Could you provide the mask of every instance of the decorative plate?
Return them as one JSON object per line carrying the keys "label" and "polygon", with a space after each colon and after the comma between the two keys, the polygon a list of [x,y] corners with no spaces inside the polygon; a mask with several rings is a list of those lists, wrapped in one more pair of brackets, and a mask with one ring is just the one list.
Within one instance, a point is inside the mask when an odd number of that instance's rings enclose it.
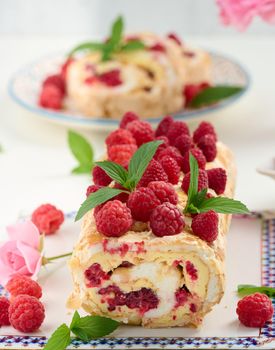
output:
{"label": "decorative plate", "polygon": [[[234,218],[228,237],[227,262],[227,284],[226,291],[221,303],[215,306],[212,312],[206,316],[200,329],[182,328],[146,329],[141,327],[125,326],[120,326],[112,335],[85,343],[75,339],[67,349],[133,349],[137,350],[149,348],[156,349],[275,349],[275,314],[272,322],[262,329],[248,328],[241,325],[237,319],[235,310],[238,299],[235,292],[238,284],[261,284],[275,287],[275,215],[273,217],[261,219],[255,216],[251,218]],[[22,334],[10,327],[0,327],[0,349],[41,349],[54,329],[63,322],[69,323],[71,316],[65,306],[65,300],[71,289],[71,282],[70,275],[65,261],[52,264],[40,272],[39,280],[43,288],[43,300],[46,310],[46,319],[40,330],[30,335]],[[61,230],[55,235],[46,237],[46,255],[49,256],[69,252],[77,238],[80,225],[73,222],[74,213],[67,214],[67,219]],[[0,292],[5,293],[1,287]]]}
{"label": "decorative plate", "polygon": [[[105,119],[99,116],[96,118],[90,118],[76,113],[69,110],[65,111],[56,111],[43,108],[37,105],[38,95],[40,90],[41,84],[45,77],[51,74],[55,74],[64,60],[64,54],[57,54],[42,58],[24,67],[15,74],[11,79],[8,87],[9,93],[13,100],[21,106],[40,117],[56,123],[67,125],[79,126],[97,130],[101,129],[106,130],[111,130],[116,128],[118,124],[118,120],[109,119]],[[243,95],[247,90],[250,84],[250,78],[247,72],[243,66],[234,60],[225,56],[214,52],[210,52],[213,62],[213,81],[214,85],[218,84],[227,85],[225,84],[241,86],[245,88],[241,92],[210,106],[198,109],[184,110],[172,115],[177,119],[189,120],[192,118],[198,117],[223,108],[233,103]],[[146,119],[153,124],[158,123],[163,116]]]}

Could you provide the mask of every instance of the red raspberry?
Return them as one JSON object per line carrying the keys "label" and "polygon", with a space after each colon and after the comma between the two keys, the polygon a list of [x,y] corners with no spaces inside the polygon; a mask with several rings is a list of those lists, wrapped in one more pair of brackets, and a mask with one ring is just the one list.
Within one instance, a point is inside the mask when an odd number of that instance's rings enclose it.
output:
{"label": "red raspberry", "polygon": [[159,136],[154,139],[157,140],[163,141],[163,143],[159,145],[159,146],[156,151],[154,157],[156,159],[158,159],[158,157],[161,151],[167,148],[168,146],[169,148],[169,141],[167,137],[163,135],[164,136]]}
{"label": "red raspberry", "polygon": [[198,278],[198,270],[197,270],[192,262],[188,260],[185,265],[186,269],[186,270],[188,274],[191,278],[191,280],[197,280]]}
{"label": "red raspberry", "polygon": [[181,39],[176,35],[178,34],[173,33],[169,33],[167,36],[167,37],[175,42],[180,46],[182,46],[182,44]]}
{"label": "red raspberry", "polygon": [[138,185],[140,187],[146,187],[150,182],[155,181],[161,181],[168,182],[168,177],[164,170],[162,166],[157,160],[153,159],[152,159],[149,164],[142,177]]}
{"label": "red raspberry", "polygon": [[103,73],[97,77],[100,82],[110,87],[114,87],[118,86],[122,84],[122,81],[120,75],[120,70],[118,69],[113,69],[113,70]]}
{"label": "red raspberry", "polygon": [[208,135],[204,135],[199,141],[197,145],[202,151],[205,157],[207,162],[211,162],[212,161],[216,158],[217,152],[216,142],[214,136],[210,134],[206,134]]}
{"label": "red raspberry", "polygon": [[50,85],[56,86],[59,89],[63,96],[65,95],[65,85],[64,80],[63,80],[61,75],[59,74],[55,74],[57,75],[52,75],[47,77],[44,81],[42,85],[44,87]]}
{"label": "red raspberry", "polygon": [[169,114],[162,119],[157,128],[155,134],[156,136],[160,136],[165,135],[166,137],[169,128],[172,123],[175,121],[173,119]]}
{"label": "red raspberry", "polygon": [[58,209],[54,206],[50,204],[44,204],[35,209],[35,210],[32,214],[31,220],[33,221],[33,222],[37,227],[40,232],[46,235],[52,234],[56,232],[64,221],[64,215],[62,211]]}
{"label": "red raspberry", "polygon": [[162,166],[168,177],[168,181],[172,184],[174,184],[174,185],[178,183],[180,175],[180,167],[174,158],[173,158],[169,156],[165,156],[160,159],[160,163]]}
{"label": "red raspberry", "polygon": [[194,234],[201,238],[201,239],[211,243],[217,239],[218,235],[218,224],[219,220],[218,215],[215,211],[211,210],[210,211],[196,215],[192,220],[191,228],[192,228]]}
{"label": "red raspberry", "polygon": [[[199,169],[198,182],[198,191],[200,191],[205,188],[208,188],[208,180],[207,173],[205,170]],[[184,176],[181,187],[184,191],[187,195],[188,193],[188,192],[190,181],[190,172]]]}
{"label": "red raspberry", "polygon": [[98,287],[101,285],[102,281],[107,280],[110,278],[108,274],[104,271],[102,270],[101,265],[97,263],[93,263],[88,269],[86,269],[84,273],[85,277],[89,282],[87,285],[89,287]]}
{"label": "red raspberry", "polygon": [[128,231],[131,226],[133,222],[130,210],[123,203],[118,200],[113,200],[107,202],[100,210],[95,217],[96,224],[98,231],[108,237],[120,237]]}
{"label": "red raspberry", "polygon": [[204,169],[206,164],[206,160],[204,155],[202,151],[201,150],[197,148],[192,148],[188,153],[187,151],[183,157],[182,168],[182,169],[184,173],[188,173],[190,170],[189,156],[191,152],[194,157],[196,158],[198,165],[198,166],[200,169]]}
{"label": "red raspberry", "polygon": [[9,313],[8,311],[10,304],[9,300],[5,297],[4,296],[0,296],[0,327],[2,326],[6,326],[10,325],[9,317]]}
{"label": "red raspberry", "polygon": [[123,129],[117,129],[109,134],[108,138],[107,136],[105,143],[106,141],[107,148],[108,148],[114,145],[129,144],[137,145],[136,144],[136,142],[134,138],[131,133],[127,130]]}
{"label": "red raspberry", "polygon": [[101,188],[101,186],[95,185],[92,185],[88,186],[88,187],[86,191],[86,197],[87,197],[92,193],[96,192],[97,191]]}
{"label": "red raspberry", "polygon": [[156,207],[152,212],[150,219],[150,227],[155,235],[159,237],[168,236],[178,234],[181,232],[185,224],[184,219],[182,214],[176,206],[170,203],[166,202]]}
{"label": "red raspberry", "polygon": [[9,310],[9,317],[11,325],[16,329],[22,332],[27,333],[33,332],[37,330],[41,325],[45,317],[45,310],[43,304],[36,298],[32,296],[26,295],[19,295],[13,299],[10,305]]}
{"label": "red raspberry", "polygon": [[62,103],[63,97],[62,93],[59,88],[58,88],[54,85],[46,85],[46,86],[42,88],[39,99],[39,105],[45,108],[48,108],[56,110],[60,110],[62,107]]}
{"label": "red raspberry", "polygon": [[157,308],[158,304],[159,304],[159,300],[156,294],[151,289],[147,288],[141,288],[141,289],[137,291],[133,291],[126,294],[126,298],[125,303],[126,306],[131,309],[138,308],[142,314],[146,312],[151,309]]}
{"label": "red raspberry", "polygon": [[213,168],[207,171],[209,187],[209,188],[213,189],[216,193],[216,194],[220,195],[220,194],[224,193],[226,186],[227,180],[227,176],[226,171],[222,168]]}
{"label": "red raspberry", "polygon": [[133,121],[138,121],[139,119],[139,117],[133,112],[126,112],[120,122],[120,128],[125,129],[128,124]]}
{"label": "red raspberry", "polygon": [[193,148],[193,142],[192,138],[188,135],[187,134],[183,134],[183,135],[178,136],[175,141],[174,145],[180,152],[183,156],[187,152],[192,148]]}
{"label": "red raspberry", "polygon": [[267,321],[271,320],[274,312],[274,309],[272,305],[272,301],[268,297],[267,295],[260,293],[254,293],[254,294],[246,296],[238,302],[236,311],[238,315],[239,321],[247,327],[253,327],[260,328],[264,326]]}
{"label": "red raspberry", "polygon": [[131,211],[132,215],[134,219],[140,221],[145,222],[149,221],[150,215],[154,208],[160,204],[160,200],[156,197],[155,193],[149,188],[145,187],[141,187],[135,191],[130,194],[129,197],[127,204]]}
{"label": "red raspberry", "polygon": [[153,51],[162,52],[166,52],[166,49],[164,45],[160,43],[155,43],[155,44],[149,47],[149,50]]}
{"label": "red raspberry", "polygon": [[[126,203],[128,199],[129,195],[128,193],[123,192],[119,194],[112,199],[116,199],[124,203]],[[119,189],[126,190],[123,186],[118,183],[115,183],[114,188]]]}
{"label": "red raspberry", "polygon": [[161,203],[168,202],[172,204],[176,205],[178,201],[178,197],[176,192],[174,188],[171,184],[161,181],[153,181],[148,184],[148,188],[150,188],[154,193]]}
{"label": "red raspberry", "polygon": [[185,305],[188,299],[188,298],[190,295],[188,292],[188,291],[183,288],[182,289],[178,289],[175,294],[176,303],[175,307],[179,307]]}
{"label": "red raspberry", "polygon": [[93,170],[92,171],[93,181],[95,185],[100,186],[108,186],[112,181],[111,177],[109,177],[109,176],[103,169],[98,166],[94,166]]}
{"label": "red raspberry", "polygon": [[138,146],[140,146],[145,143],[152,141],[154,138],[154,132],[151,126],[148,122],[144,121],[142,121],[136,120],[138,121],[133,121],[128,124],[127,123],[126,129],[130,131],[135,139]]}
{"label": "red raspberry", "polygon": [[33,280],[29,277],[22,275],[16,275],[10,279],[5,287],[6,290],[10,293],[12,297],[16,297],[18,295],[23,294],[32,296],[37,298],[37,299],[41,298],[42,294],[42,290],[40,286],[37,282]]}
{"label": "red raspberry", "polygon": [[189,129],[186,123],[181,121],[174,121],[170,126],[167,133],[167,136],[169,140],[171,145],[174,146],[175,144],[176,139],[181,135],[189,135]]}
{"label": "red raspberry", "polygon": [[119,164],[124,167],[127,167],[130,160],[137,149],[137,146],[133,144],[125,144],[123,145],[114,145],[108,148],[107,152],[108,154],[108,159]]}
{"label": "red raspberry", "polygon": [[214,128],[213,125],[207,122],[204,121],[199,124],[198,128],[194,131],[193,136],[193,141],[196,143],[198,143],[202,137],[208,134],[212,135],[214,138],[216,142],[217,140],[217,136]]}
{"label": "red raspberry", "polygon": [[[183,92],[183,93],[185,97],[185,104],[187,107],[197,95],[204,90],[210,86],[206,81],[205,83],[195,84],[189,84],[185,85]],[[193,56],[192,54],[191,58]]]}
{"label": "red raspberry", "polygon": [[183,158],[179,151],[176,147],[170,146],[160,152],[158,155],[157,160],[160,161],[163,157],[168,156],[169,156],[174,159],[175,159],[179,166],[182,167],[183,159]]}
{"label": "red raspberry", "polygon": [[69,65],[75,61],[73,58],[68,58],[61,67],[61,69],[60,73],[63,80],[65,82],[67,77],[67,73]]}

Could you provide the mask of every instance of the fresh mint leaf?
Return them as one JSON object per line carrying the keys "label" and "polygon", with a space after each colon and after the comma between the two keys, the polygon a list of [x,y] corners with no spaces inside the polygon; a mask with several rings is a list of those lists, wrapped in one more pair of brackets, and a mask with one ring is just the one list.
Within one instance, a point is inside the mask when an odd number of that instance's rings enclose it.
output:
{"label": "fresh mint leaf", "polygon": [[72,170],[74,174],[85,173],[90,173],[91,170],[93,165],[94,155],[92,147],[86,139],[81,135],[71,130],[69,130],[68,135],[68,143],[71,151],[74,156],[79,163],[79,166]]}
{"label": "fresh mint leaf", "polygon": [[217,213],[230,214],[245,214],[249,213],[249,211],[245,205],[241,202],[230,198],[224,197],[214,197],[212,198],[206,198],[198,207],[200,213],[210,211],[208,210],[213,210],[217,212]]}
{"label": "fresh mint leaf", "polygon": [[80,51],[102,51],[104,47],[104,43],[94,42],[86,42],[77,46],[69,52],[68,56],[70,57],[74,55],[76,53]]}
{"label": "fresh mint leaf", "polygon": [[205,188],[203,189],[194,196],[193,201],[194,206],[198,207],[204,200],[206,197],[207,192],[207,188]]}
{"label": "fresh mint leaf", "polygon": [[57,328],[48,340],[46,346],[45,344],[44,350],[63,350],[67,348],[71,341],[70,334],[70,330],[66,324],[65,323],[63,324]]}
{"label": "fresh mint leaf", "polygon": [[94,163],[97,165],[101,168],[114,180],[120,184],[124,187],[125,184],[128,178],[128,172],[120,165],[114,162],[108,161],[100,161],[102,162],[98,162]]}
{"label": "fresh mint leaf", "polygon": [[240,296],[243,296],[255,293],[257,292],[265,294],[269,297],[275,297],[275,288],[264,286],[260,286],[260,287],[253,285],[249,285],[243,284],[245,285],[238,285],[238,289],[237,291]]}
{"label": "fresh mint leaf", "polygon": [[188,192],[188,196],[185,212],[189,212],[188,211],[190,205],[193,201],[194,196],[196,196],[198,191],[198,181],[199,169],[197,161],[190,151],[189,155],[190,175],[190,179]]}
{"label": "fresh mint leaf", "polygon": [[70,325],[70,329],[71,329],[78,324],[79,320],[80,320],[80,316],[77,310],[74,312],[74,314]]}
{"label": "fresh mint leaf", "polygon": [[242,87],[238,86],[219,85],[219,86],[208,87],[202,91],[197,95],[193,99],[190,104],[190,107],[196,108],[201,107],[206,105],[210,105],[232,96],[241,92],[243,89]]}
{"label": "fresh mint leaf", "polygon": [[79,209],[75,218],[75,221],[77,221],[83,217],[88,211],[94,208],[98,205],[104,203],[108,200],[125,191],[118,189],[108,187],[104,187],[89,195],[87,199],[82,203],[80,208]]}
{"label": "fresh mint leaf", "polygon": [[151,141],[140,146],[140,147],[134,154],[131,159],[129,163],[128,172],[129,176],[128,180],[131,187],[136,187],[141,178],[150,162],[155,154],[156,151],[159,146],[159,145],[163,143],[163,141]]}
{"label": "fresh mint leaf", "polygon": [[122,16],[119,16],[115,21],[112,26],[111,35],[109,42],[112,46],[114,50],[118,48],[120,44],[121,43],[124,26],[124,22]]}
{"label": "fresh mint leaf", "polygon": [[124,52],[128,52],[138,50],[144,49],[145,47],[144,43],[138,40],[133,40],[128,42],[121,47],[121,51]]}
{"label": "fresh mint leaf", "polygon": [[88,341],[92,339],[101,337],[107,335],[111,333],[119,327],[119,323],[111,319],[103,317],[97,316],[88,316],[84,317],[81,317],[75,325],[70,330],[79,338],[84,341]]}

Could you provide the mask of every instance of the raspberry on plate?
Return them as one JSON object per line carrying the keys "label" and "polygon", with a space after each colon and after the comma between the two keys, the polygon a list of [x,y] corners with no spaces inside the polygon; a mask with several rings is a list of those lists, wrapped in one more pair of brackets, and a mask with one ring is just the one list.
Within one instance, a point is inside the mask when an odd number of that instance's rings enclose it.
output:
{"label": "raspberry on plate", "polygon": [[201,92],[210,86],[207,82],[202,82],[204,83],[196,84],[187,84],[184,88],[183,95],[184,93],[185,99],[185,105],[187,105]]}
{"label": "raspberry on plate", "polygon": [[150,188],[146,187],[141,187],[135,191],[130,194],[129,197],[127,204],[128,208],[130,208],[132,215],[134,219],[140,221],[145,222],[149,221],[150,215],[153,209],[160,204],[160,201],[155,194]]}
{"label": "raspberry on plate", "polygon": [[95,217],[96,225],[99,232],[108,237],[120,237],[128,231],[131,226],[133,222],[130,209],[124,204],[118,200],[113,200],[107,202],[99,211]]}
{"label": "raspberry on plate", "polygon": [[176,161],[180,167],[182,167],[183,159],[183,158],[178,149],[177,148],[172,146],[168,146],[168,147],[164,149],[158,154],[157,159],[158,160],[160,161],[160,159],[166,156],[169,156],[176,160]]}
{"label": "raspberry on plate", "polygon": [[197,145],[202,151],[205,157],[207,162],[211,162],[212,161],[216,158],[217,152],[216,142],[214,136],[210,134],[206,134],[208,135],[204,135],[199,141]]}
{"label": "raspberry on plate", "polygon": [[272,304],[272,302],[268,296],[264,294],[260,293],[254,293],[254,294],[246,296],[238,302],[236,311],[238,315],[239,321],[247,327],[253,327],[260,328],[264,326],[267,321],[270,321],[273,315],[274,311]]}
{"label": "raspberry on plate", "polygon": [[174,145],[180,152],[183,155],[191,149],[194,145],[193,146],[193,141],[191,136],[186,134],[185,134],[178,136],[175,141]]}
{"label": "raspberry on plate", "polygon": [[168,177],[161,164],[157,160],[153,159],[152,159],[149,164],[142,177],[139,182],[138,186],[141,187],[146,187],[150,182],[155,181],[163,181],[168,182]]}
{"label": "raspberry on plate", "polygon": [[30,277],[22,275],[15,275],[10,279],[5,287],[5,289],[9,292],[12,297],[15,297],[21,294],[29,295],[38,298],[36,299],[40,299],[42,295],[42,290],[39,284],[35,281],[30,278]]}
{"label": "raspberry on plate", "polygon": [[114,145],[129,144],[137,145],[136,144],[136,142],[134,138],[130,132],[128,130],[124,129],[117,129],[109,134],[105,141],[108,148]]}
{"label": "raspberry on plate", "polygon": [[220,195],[220,194],[224,193],[226,186],[227,180],[227,176],[226,171],[222,168],[214,168],[207,170],[209,188],[213,189],[216,193],[216,194]]}
{"label": "raspberry on plate", "polygon": [[92,185],[88,186],[88,187],[86,191],[86,197],[87,197],[92,193],[96,192],[97,191],[101,188],[101,186],[95,185]]}
{"label": "raspberry on plate", "polygon": [[0,296],[0,327],[2,326],[6,326],[10,325],[9,317],[9,313],[8,311],[10,304],[9,300],[5,297],[4,296]]}
{"label": "raspberry on plate", "polygon": [[214,128],[212,124],[208,122],[204,121],[202,122],[201,122],[193,134],[193,141],[196,143],[198,143],[202,137],[208,134],[212,135],[214,138],[216,142],[217,140],[217,136]]}
{"label": "raspberry on plate", "polygon": [[63,79],[61,75],[59,74],[55,74],[57,75],[52,75],[47,77],[44,81],[42,85],[44,87],[48,85],[52,85],[57,87],[61,92],[64,97],[65,93],[65,84]]}
{"label": "raspberry on plate", "polygon": [[[199,169],[198,182],[198,191],[200,191],[205,188],[208,188],[208,180],[207,173],[205,170]],[[182,184],[181,186],[185,193],[188,194],[188,192],[190,181],[190,172],[186,174],[183,179]]]}
{"label": "raspberry on plate", "polygon": [[191,227],[193,231],[194,235],[195,234],[202,239],[210,243],[214,242],[218,236],[218,224],[219,220],[218,215],[215,211],[211,210],[210,211],[203,213],[201,213],[193,217]]}
{"label": "raspberry on plate", "polygon": [[196,158],[198,165],[198,166],[200,169],[204,169],[206,164],[206,160],[204,155],[202,151],[200,149],[196,148],[192,148],[190,151],[186,152],[183,158],[182,167],[182,169],[184,173],[188,173],[190,170],[190,162],[189,164],[190,152]]}
{"label": "raspberry on plate", "polygon": [[62,211],[58,209],[53,205],[49,204],[44,204],[35,209],[35,210],[32,214],[31,220],[37,227],[40,233],[47,235],[55,233],[60,227],[64,221],[64,215]]}
{"label": "raspberry on plate", "polygon": [[160,237],[174,235],[180,233],[185,225],[183,215],[176,206],[170,203],[166,202],[154,208],[151,214],[150,219],[150,227],[152,231],[156,236]]}
{"label": "raspberry on plate", "polygon": [[154,140],[154,132],[150,124],[151,123],[149,123],[145,121],[141,121],[137,120],[138,121],[133,121],[128,124],[127,123],[126,129],[130,131],[135,139],[138,146],[138,147],[145,143],[149,142]]}
{"label": "raspberry on plate", "polygon": [[165,156],[160,159],[160,163],[162,166],[168,177],[168,179],[169,183],[174,184],[174,185],[178,183],[180,175],[180,167],[174,158],[173,158],[169,156]]}
{"label": "raspberry on plate", "polygon": [[98,186],[108,186],[112,181],[111,177],[101,168],[98,166],[94,166],[93,170],[92,171],[92,175],[94,184]]}
{"label": "raspberry on plate", "polygon": [[139,117],[133,112],[129,112],[131,111],[127,112],[126,112],[121,120],[120,124],[120,128],[125,129],[126,127],[130,122],[139,120]]}
{"label": "raspberry on plate", "polygon": [[173,118],[169,115],[168,115],[164,117],[159,124],[155,132],[155,134],[157,137],[160,136],[166,136],[169,128],[172,123],[174,122]]}
{"label": "raspberry on plate", "polygon": [[167,136],[169,140],[171,145],[174,145],[177,138],[178,137],[182,135],[189,135],[189,129],[186,123],[181,121],[173,121],[173,122],[169,127],[167,134]]}
{"label": "raspberry on plate", "polygon": [[62,108],[63,95],[60,89],[56,86],[51,84],[52,85],[47,85],[43,87],[42,88],[39,98],[39,105],[43,107],[52,109],[57,110],[63,109]]}
{"label": "raspberry on plate", "polygon": [[137,149],[137,146],[134,144],[123,144],[121,145],[114,145],[108,148],[107,152],[108,154],[108,159],[119,164],[124,167],[127,167],[130,160]]}
{"label": "raspberry on plate", "polygon": [[150,188],[154,193],[161,203],[168,202],[172,204],[176,205],[178,201],[178,197],[176,192],[173,186],[169,183],[168,183],[161,181],[153,181],[148,184],[148,188]]}
{"label": "raspberry on plate", "polygon": [[11,325],[16,329],[22,332],[27,333],[33,332],[37,330],[42,324],[44,320],[45,316],[45,310],[43,304],[36,298],[32,296],[26,295],[19,295],[13,299],[10,305],[9,310],[9,317]]}

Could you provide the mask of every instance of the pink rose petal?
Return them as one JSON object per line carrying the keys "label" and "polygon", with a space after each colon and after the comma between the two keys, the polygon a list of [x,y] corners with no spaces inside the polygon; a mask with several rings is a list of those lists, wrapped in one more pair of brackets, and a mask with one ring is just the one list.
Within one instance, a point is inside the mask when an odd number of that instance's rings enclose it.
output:
{"label": "pink rose petal", "polygon": [[37,269],[37,265],[40,259],[41,254],[38,251],[31,247],[27,245],[23,242],[19,241],[17,241],[17,248],[18,250],[21,254],[25,262],[25,264],[30,274],[33,274]]}
{"label": "pink rose petal", "polygon": [[7,227],[7,231],[11,240],[19,240],[26,243],[27,244],[32,247],[38,249],[39,245],[40,236],[39,232],[37,228],[32,222],[33,221],[23,221],[25,222],[20,222],[14,225],[11,225]]}

